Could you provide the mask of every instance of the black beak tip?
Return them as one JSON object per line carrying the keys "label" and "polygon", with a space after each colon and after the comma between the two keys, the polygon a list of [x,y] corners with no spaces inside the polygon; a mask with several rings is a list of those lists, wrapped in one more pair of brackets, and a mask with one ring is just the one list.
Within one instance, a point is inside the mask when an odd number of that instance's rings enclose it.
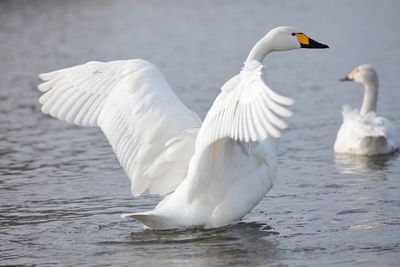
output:
{"label": "black beak tip", "polygon": [[342,78],[339,80],[343,82],[344,81],[352,81],[347,77],[343,78]]}
{"label": "black beak tip", "polygon": [[329,46],[318,42],[310,38],[308,44],[300,44],[301,48],[318,49],[324,49],[329,48]]}
{"label": "black beak tip", "polygon": [[324,49],[329,48],[329,46],[325,44],[319,43],[315,41],[314,41],[311,47],[314,48]]}

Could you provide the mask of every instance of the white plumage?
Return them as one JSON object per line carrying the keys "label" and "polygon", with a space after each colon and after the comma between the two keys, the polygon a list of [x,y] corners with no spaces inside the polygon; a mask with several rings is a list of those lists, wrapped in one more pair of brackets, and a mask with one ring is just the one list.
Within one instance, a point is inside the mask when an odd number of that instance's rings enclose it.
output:
{"label": "white plumage", "polygon": [[195,113],[182,104],[170,87],[156,66],[144,60],[137,59],[133,60],[107,62],[93,62],[66,69],[39,75],[46,82],[38,86],[45,93],[39,100],[42,105],[42,111],[60,119],[79,125],[100,127],[109,141],[122,166],[131,180],[132,194],[137,197],[147,190],[154,194],[165,194],[173,191],[180,182],[185,178],[190,158],[194,151],[194,145],[198,129],[201,125],[201,121]]}
{"label": "white plumage", "polygon": [[245,64],[240,74],[234,77],[223,86],[221,94],[216,99],[212,107],[209,111],[200,131],[201,138],[197,138],[197,146],[204,147],[218,140],[227,137],[237,141],[252,142],[265,139],[269,136],[277,138],[280,137],[280,130],[287,127],[286,123],[281,120],[278,116],[288,117],[293,114],[285,107],[293,104],[292,100],[276,93],[265,84],[261,77],[263,65],[258,60],[248,60]]}
{"label": "white plumage", "polygon": [[400,145],[395,126],[388,120],[382,117],[378,117],[376,113],[378,93],[378,77],[376,71],[369,65],[360,65],[351,72],[343,81],[355,81],[364,85],[364,97],[361,109],[352,109],[346,105],[343,109],[343,123],[339,129],[334,147],[334,151],[338,153],[343,153],[369,156],[387,154],[392,153],[399,149]]}
{"label": "white plumage", "polygon": [[207,115],[203,124],[195,113],[182,104],[155,65],[141,59],[107,62],[94,62],[40,75],[44,82],[38,87],[44,93],[40,99],[43,112],[78,125],[100,127],[109,141],[122,166],[130,179],[132,195],[138,196],[147,190],[152,194],[167,195],[152,211],[123,215],[140,221],[148,228],[184,228],[196,226],[213,227],[229,224],[238,220],[250,211],[271,188],[276,176],[277,164],[276,149],[281,130],[287,127],[281,117],[289,117],[291,113],[286,106],[292,105],[292,100],[278,94],[268,87],[262,79],[262,60],[268,52],[294,49],[302,47],[317,48],[327,47],[310,39],[303,34],[301,38],[297,37],[298,31],[290,27],[278,27],[261,39],[252,50],[241,72],[226,83]]}

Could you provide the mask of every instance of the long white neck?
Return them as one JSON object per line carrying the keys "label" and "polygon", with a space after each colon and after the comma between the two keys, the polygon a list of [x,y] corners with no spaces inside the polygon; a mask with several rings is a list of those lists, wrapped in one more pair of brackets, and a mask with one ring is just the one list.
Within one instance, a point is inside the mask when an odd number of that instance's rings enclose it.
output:
{"label": "long white neck", "polygon": [[266,55],[270,53],[273,50],[271,46],[270,37],[267,35],[262,38],[262,39],[258,41],[254,47],[253,47],[248,56],[246,62],[253,60],[258,60],[256,61],[262,62]]}
{"label": "long white neck", "polygon": [[375,79],[372,81],[364,82],[364,93],[363,100],[360,113],[363,115],[367,114],[368,112],[372,111],[376,112],[377,108],[378,88],[378,81],[379,80]]}

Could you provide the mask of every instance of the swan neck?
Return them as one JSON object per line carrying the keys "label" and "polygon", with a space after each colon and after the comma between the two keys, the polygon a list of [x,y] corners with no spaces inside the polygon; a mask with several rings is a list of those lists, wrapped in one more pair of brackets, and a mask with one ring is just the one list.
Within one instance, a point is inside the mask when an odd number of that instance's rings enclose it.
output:
{"label": "swan neck", "polygon": [[364,115],[371,111],[376,112],[377,108],[378,88],[378,83],[379,82],[375,81],[373,82],[365,83],[364,86],[364,93],[362,105],[360,113],[362,114],[360,115]]}
{"label": "swan neck", "polygon": [[260,62],[262,62],[266,55],[268,55],[272,50],[270,39],[268,35],[267,35],[256,43],[257,44],[253,47],[248,56],[246,62],[248,62],[252,60],[256,60]]}

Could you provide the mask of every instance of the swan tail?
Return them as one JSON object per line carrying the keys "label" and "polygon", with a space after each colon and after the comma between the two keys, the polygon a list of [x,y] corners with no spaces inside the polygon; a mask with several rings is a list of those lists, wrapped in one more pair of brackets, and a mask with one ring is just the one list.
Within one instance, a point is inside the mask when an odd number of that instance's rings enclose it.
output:
{"label": "swan tail", "polygon": [[179,226],[171,220],[163,216],[157,215],[152,211],[148,211],[146,212],[142,212],[127,214],[122,214],[121,217],[124,218],[133,219],[143,224],[146,229],[170,229],[179,228]]}

